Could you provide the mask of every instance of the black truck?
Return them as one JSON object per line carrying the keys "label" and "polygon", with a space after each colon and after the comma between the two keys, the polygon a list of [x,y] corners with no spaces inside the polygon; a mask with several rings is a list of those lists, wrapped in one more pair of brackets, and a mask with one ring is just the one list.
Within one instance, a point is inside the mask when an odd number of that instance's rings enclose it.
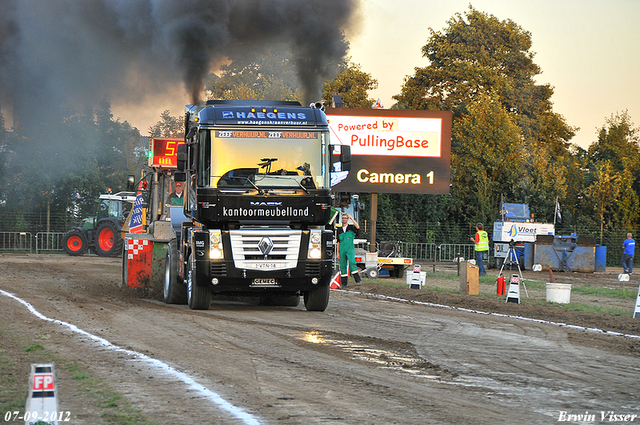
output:
{"label": "black truck", "polygon": [[185,182],[184,220],[175,240],[168,245],[165,262],[164,299],[167,303],[187,303],[191,309],[208,309],[213,295],[256,296],[297,304],[301,295],[308,311],[324,311],[328,305],[334,253],[334,239],[330,224],[332,200],[331,193],[332,178],[343,178],[350,168],[351,159],[349,146],[330,145],[328,122],[321,105],[302,106],[297,102],[233,101],[208,101],[205,105],[186,105],[185,124],[185,144],[178,147],[178,168],[174,176],[175,180]]}

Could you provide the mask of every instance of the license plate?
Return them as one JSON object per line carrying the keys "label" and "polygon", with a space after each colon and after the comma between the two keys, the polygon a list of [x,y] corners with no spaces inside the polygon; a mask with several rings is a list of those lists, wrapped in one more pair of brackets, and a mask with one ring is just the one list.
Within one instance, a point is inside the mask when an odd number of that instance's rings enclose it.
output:
{"label": "license plate", "polygon": [[275,263],[269,263],[262,262],[258,263],[250,263],[250,268],[257,269],[276,269],[278,265]]}
{"label": "license plate", "polygon": [[277,279],[273,278],[255,278],[257,279],[253,279],[252,284],[255,285],[260,285],[267,286],[274,285],[278,285],[278,283]]}

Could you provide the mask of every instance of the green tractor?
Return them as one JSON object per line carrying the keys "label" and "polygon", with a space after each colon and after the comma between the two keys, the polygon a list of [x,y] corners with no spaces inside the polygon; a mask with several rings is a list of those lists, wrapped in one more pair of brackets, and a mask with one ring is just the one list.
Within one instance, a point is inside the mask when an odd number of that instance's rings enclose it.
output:
{"label": "green tractor", "polygon": [[91,249],[98,255],[108,257],[120,255],[122,251],[123,239],[120,231],[132,207],[136,197],[134,192],[121,192],[114,194],[103,194],[98,198],[96,212],[93,217],[83,219],[81,225],[70,229],[63,239],[63,249],[68,255],[81,256]]}

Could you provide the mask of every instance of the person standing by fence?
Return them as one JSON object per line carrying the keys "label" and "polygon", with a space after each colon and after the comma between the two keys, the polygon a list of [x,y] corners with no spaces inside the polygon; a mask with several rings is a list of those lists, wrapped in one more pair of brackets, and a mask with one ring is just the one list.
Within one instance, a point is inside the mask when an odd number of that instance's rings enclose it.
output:
{"label": "person standing by fence", "polygon": [[630,275],[632,274],[634,253],[635,253],[635,241],[632,237],[632,233],[627,233],[627,239],[623,242],[622,246],[623,250],[623,258],[622,262],[624,273]]}
{"label": "person standing by fence", "polygon": [[476,261],[479,268],[479,275],[483,276],[487,274],[484,267],[483,262],[483,257],[485,252],[488,252],[489,246],[488,236],[487,232],[483,230],[483,223],[476,223],[476,231],[475,238],[470,238],[471,241],[475,243]]}

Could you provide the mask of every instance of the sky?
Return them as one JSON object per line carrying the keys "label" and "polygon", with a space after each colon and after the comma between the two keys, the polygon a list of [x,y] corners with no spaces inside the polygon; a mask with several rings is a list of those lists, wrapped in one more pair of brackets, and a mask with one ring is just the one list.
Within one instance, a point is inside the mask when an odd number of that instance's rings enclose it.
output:
{"label": "sky", "polygon": [[640,0],[439,0],[365,0],[361,13],[361,29],[358,36],[350,37],[352,62],[361,64],[363,70],[379,81],[379,89],[370,92],[372,98],[380,100],[386,109],[395,103],[391,97],[399,93],[405,77],[414,74],[415,67],[425,67],[429,62],[421,56],[421,48],[428,42],[429,28],[441,33],[447,26],[447,21],[457,13],[464,14],[470,5],[501,20],[509,19],[531,34],[535,62],[543,72],[535,78],[538,84],[550,84],[554,89],[553,110],[564,117],[568,125],[581,128],[570,142],[585,148],[597,140],[597,129],[602,127],[611,116],[627,110],[636,128],[640,126]]}
{"label": "sky", "polygon": [[[362,6],[356,20],[356,30],[347,33],[352,62],[362,65],[362,70],[378,80],[379,88],[369,93],[372,98],[379,99],[387,109],[394,104],[391,96],[400,93],[405,77],[413,75],[415,68],[427,66],[429,62],[421,56],[421,47],[428,42],[429,30],[442,31],[447,27],[447,21],[457,13],[464,14],[470,5],[501,20],[510,19],[531,34],[534,61],[543,72],[535,78],[538,84],[550,84],[554,89],[553,110],[564,117],[568,125],[580,128],[571,142],[585,148],[597,139],[597,129],[602,127],[611,116],[627,110],[636,127],[640,127],[640,0],[376,0],[362,0]],[[174,87],[168,103],[166,93],[160,94],[153,107],[121,104],[114,104],[112,109],[115,117],[128,121],[146,135],[149,127],[157,122],[162,111],[169,110],[174,116],[183,114],[186,95]]]}

